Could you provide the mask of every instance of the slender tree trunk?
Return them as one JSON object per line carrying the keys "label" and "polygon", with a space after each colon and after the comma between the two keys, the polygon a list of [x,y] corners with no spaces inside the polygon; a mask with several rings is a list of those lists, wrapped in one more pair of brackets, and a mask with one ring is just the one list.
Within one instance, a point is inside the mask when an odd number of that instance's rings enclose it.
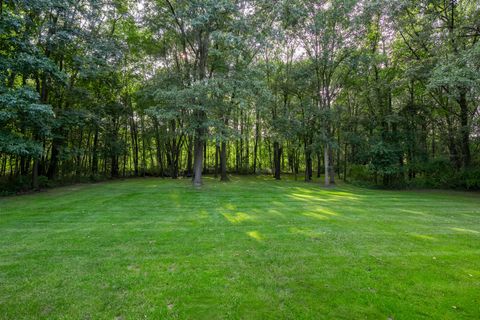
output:
{"label": "slender tree trunk", "polygon": [[[55,179],[58,172],[58,159],[60,152],[62,141],[59,137],[55,137],[52,142],[51,155],[49,164],[47,172],[47,175],[48,179],[53,180]],[[63,132],[57,132],[57,135],[63,135]]]}
{"label": "slender tree trunk", "polygon": [[79,137],[77,154],[76,159],[76,170],[75,174],[78,178],[81,174],[81,151],[83,139],[83,129],[80,129],[80,133]]}
{"label": "slender tree trunk", "polygon": [[187,166],[186,170],[187,172],[187,176],[189,176],[193,174],[193,168],[192,170],[193,160],[193,140],[190,136],[190,138],[188,138],[187,153]]}
{"label": "slender tree trunk", "polygon": [[7,161],[7,157],[6,155],[1,157],[2,160],[1,164],[2,163],[0,171],[0,176],[5,176],[6,172],[6,165]]}
{"label": "slender tree trunk", "polygon": [[320,152],[318,152],[316,153],[317,159],[317,178],[320,178],[321,176],[322,165],[321,162],[322,157]]}
{"label": "slender tree trunk", "polygon": [[193,182],[194,186],[201,186],[203,183],[202,179],[203,161],[203,153],[204,149],[203,147],[202,132],[198,130],[197,134],[194,139],[194,153],[193,176]]}
{"label": "slender tree trunk", "polygon": [[330,184],[335,184],[335,176],[333,152],[332,148],[329,148],[328,157],[329,159],[328,164],[329,164],[328,168],[329,174]]}
{"label": "slender tree trunk", "polygon": [[305,172],[305,181],[309,182],[310,181],[312,180],[312,161],[311,152],[305,144],[305,163],[306,167]]}
{"label": "slender tree trunk", "polygon": [[130,125],[131,131],[130,129],[132,144],[133,161],[134,165],[134,175],[136,178],[139,174],[139,160],[138,162],[139,157],[138,138],[137,124],[134,118],[134,115],[133,110],[130,116]]}
{"label": "slender tree trunk", "polygon": [[92,175],[96,175],[98,172],[98,139],[99,131],[97,127],[95,130],[93,146],[92,153],[92,165],[91,169]]}
{"label": "slender tree trunk", "polygon": [[118,160],[118,156],[114,154],[114,155],[111,156],[111,177],[113,178],[117,178],[119,174]]}
{"label": "slender tree trunk", "polygon": [[282,149],[280,146],[279,142],[274,141],[274,177],[276,180],[280,180],[281,178],[281,165]]}
{"label": "slender tree trunk", "polygon": [[214,173],[214,177],[216,178],[218,177],[219,161],[220,145],[218,140],[217,139],[215,146],[215,158]]}
{"label": "slender tree trunk", "polygon": [[458,170],[461,166],[461,160],[458,153],[457,147],[456,140],[450,117],[447,113],[446,115],[446,119],[448,132],[448,143],[450,155],[450,160]]}
{"label": "slender tree trunk", "polygon": [[203,173],[207,174],[207,167],[208,163],[207,154],[207,143],[205,140],[203,143]]}
{"label": "slender tree trunk", "polygon": [[257,164],[258,152],[258,148],[260,137],[260,116],[257,108],[256,113],[255,132],[254,150],[253,169],[253,173],[256,174],[257,172]]}
{"label": "slender tree trunk", "polygon": [[140,132],[141,136],[142,148],[142,153],[141,172],[141,176],[145,177],[147,164],[146,161],[146,144],[145,139],[146,141],[145,134],[145,127],[143,114],[140,118],[140,123],[141,127]]}
{"label": "slender tree trunk", "polygon": [[156,156],[157,160],[158,174],[161,176],[163,176],[163,162],[161,146],[161,142],[159,128],[157,119],[154,119],[155,138],[156,142]]}
{"label": "slender tree trunk", "polygon": [[329,186],[330,184],[330,180],[329,175],[330,171],[329,160],[329,146],[326,144],[324,147],[324,161],[325,183],[324,181],[325,186]]}
{"label": "slender tree trunk", "polygon": [[228,181],[229,179],[227,175],[227,145],[226,141],[222,140],[221,145],[220,157],[221,175],[221,181]]}

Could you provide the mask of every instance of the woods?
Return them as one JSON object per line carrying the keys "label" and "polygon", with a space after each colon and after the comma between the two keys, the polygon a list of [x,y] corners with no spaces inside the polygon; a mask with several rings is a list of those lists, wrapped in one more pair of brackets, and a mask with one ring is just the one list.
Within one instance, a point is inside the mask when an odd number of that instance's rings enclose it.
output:
{"label": "woods", "polygon": [[202,174],[211,174],[223,181],[228,181],[228,174],[268,174],[279,180],[286,172],[306,181],[322,176],[325,185],[334,184],[336,180],[388,187],[420,187],[480,189],[480,7],[477,2],[464,0],[400,1],[324,0],[320,1],[180,0],[111,1],[89,0],[2,0],[0,4],[0,183],[1,192],[17,192],[64,183],[133,176],[189,177],[197,185],[202,185]]}

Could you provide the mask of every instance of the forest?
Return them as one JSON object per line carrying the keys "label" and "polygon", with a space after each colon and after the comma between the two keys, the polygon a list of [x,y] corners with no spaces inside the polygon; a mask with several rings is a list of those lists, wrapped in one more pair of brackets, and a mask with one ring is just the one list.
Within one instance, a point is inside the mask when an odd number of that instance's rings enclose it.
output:
{"label": "forest", "polygon": [[437,188],[480,189],[480,5],[478,1],[460,0],[374,0],[190,0],[0,0],[0,191],[7,194],[75,182],[96,181],[119,177],[154,176],[169,178],[191,178],[195,185],[202,185],[202,175],[211,175],[223,181],[229,180],[229,174],[267,174],[278,180],[285,174],[306,181],[321,177],[322,184],[331,185],[338,179],[367,186]]}

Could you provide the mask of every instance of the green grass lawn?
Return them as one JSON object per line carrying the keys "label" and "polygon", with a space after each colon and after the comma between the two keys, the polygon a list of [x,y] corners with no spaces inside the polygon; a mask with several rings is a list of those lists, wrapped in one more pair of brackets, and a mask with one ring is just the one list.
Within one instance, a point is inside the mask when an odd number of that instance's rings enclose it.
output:
{"label": "green grass lawn", "polygon": [[424,318],[447,319],[480,319],[480,197],[479,193],[368,190],[346,185],[324,190],[319,184],[290,181],[274,181],[267,177],[235,178],[227,185],[206,177],[204,187],[195,190],[187,179],[175,181],[150,178],[66,187],[37,194],[0,199],[0,319],[365,319],[409,319]]}

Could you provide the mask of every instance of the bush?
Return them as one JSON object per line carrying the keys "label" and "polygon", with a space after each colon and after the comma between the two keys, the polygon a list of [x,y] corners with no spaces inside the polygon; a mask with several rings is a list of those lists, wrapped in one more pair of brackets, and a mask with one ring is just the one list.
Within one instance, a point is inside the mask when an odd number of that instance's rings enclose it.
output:
{"label": "bush", "polygon": [[352,165],[348,168],[347,179],[348,179],[353,182],[359,184],[357,183],[362,183],[375,184],[375,181],[374,176],[370,169],[368,165]]}
{"label": "bush", "polygon": [[31,189],[32,181],[30,176],[15,176],[11,177],[5,177],[0,180],[0,192],[4,195],[12,194],[20,192],[24,192],[29,190]]}
{"label": "bush", "polygon": [[51,187],[53,186],[51,182],[49,181],[48,177],[44,176],[39,176],[38,179],[39,188],[46,188]]}
{"label": "bush", "polygon": [[412,186],[424,188],[434,188],[472,190],[480,190],[480,168],[477,167],[464,170],[460,172],[455,171],[449,160],[445,158],[438,159],[434,159],[423,165],[421,169],[423,173],[414,180]]}
{"label": "bush", "polygon": [[453,187],[452,183],[456,180],[456,176],[455,171],[452,166],[450,161],[445,158],[438,158],[430,161],[424,164],[422,170],[424,174],[418,181],[419,186],[430,188],[451,188]]}
{"label": "bush", "polygon": [[480,190],[480,168],[475,168],[477,169],[470,169],[465,171],[460,174],[461,187],[468,190]]}

